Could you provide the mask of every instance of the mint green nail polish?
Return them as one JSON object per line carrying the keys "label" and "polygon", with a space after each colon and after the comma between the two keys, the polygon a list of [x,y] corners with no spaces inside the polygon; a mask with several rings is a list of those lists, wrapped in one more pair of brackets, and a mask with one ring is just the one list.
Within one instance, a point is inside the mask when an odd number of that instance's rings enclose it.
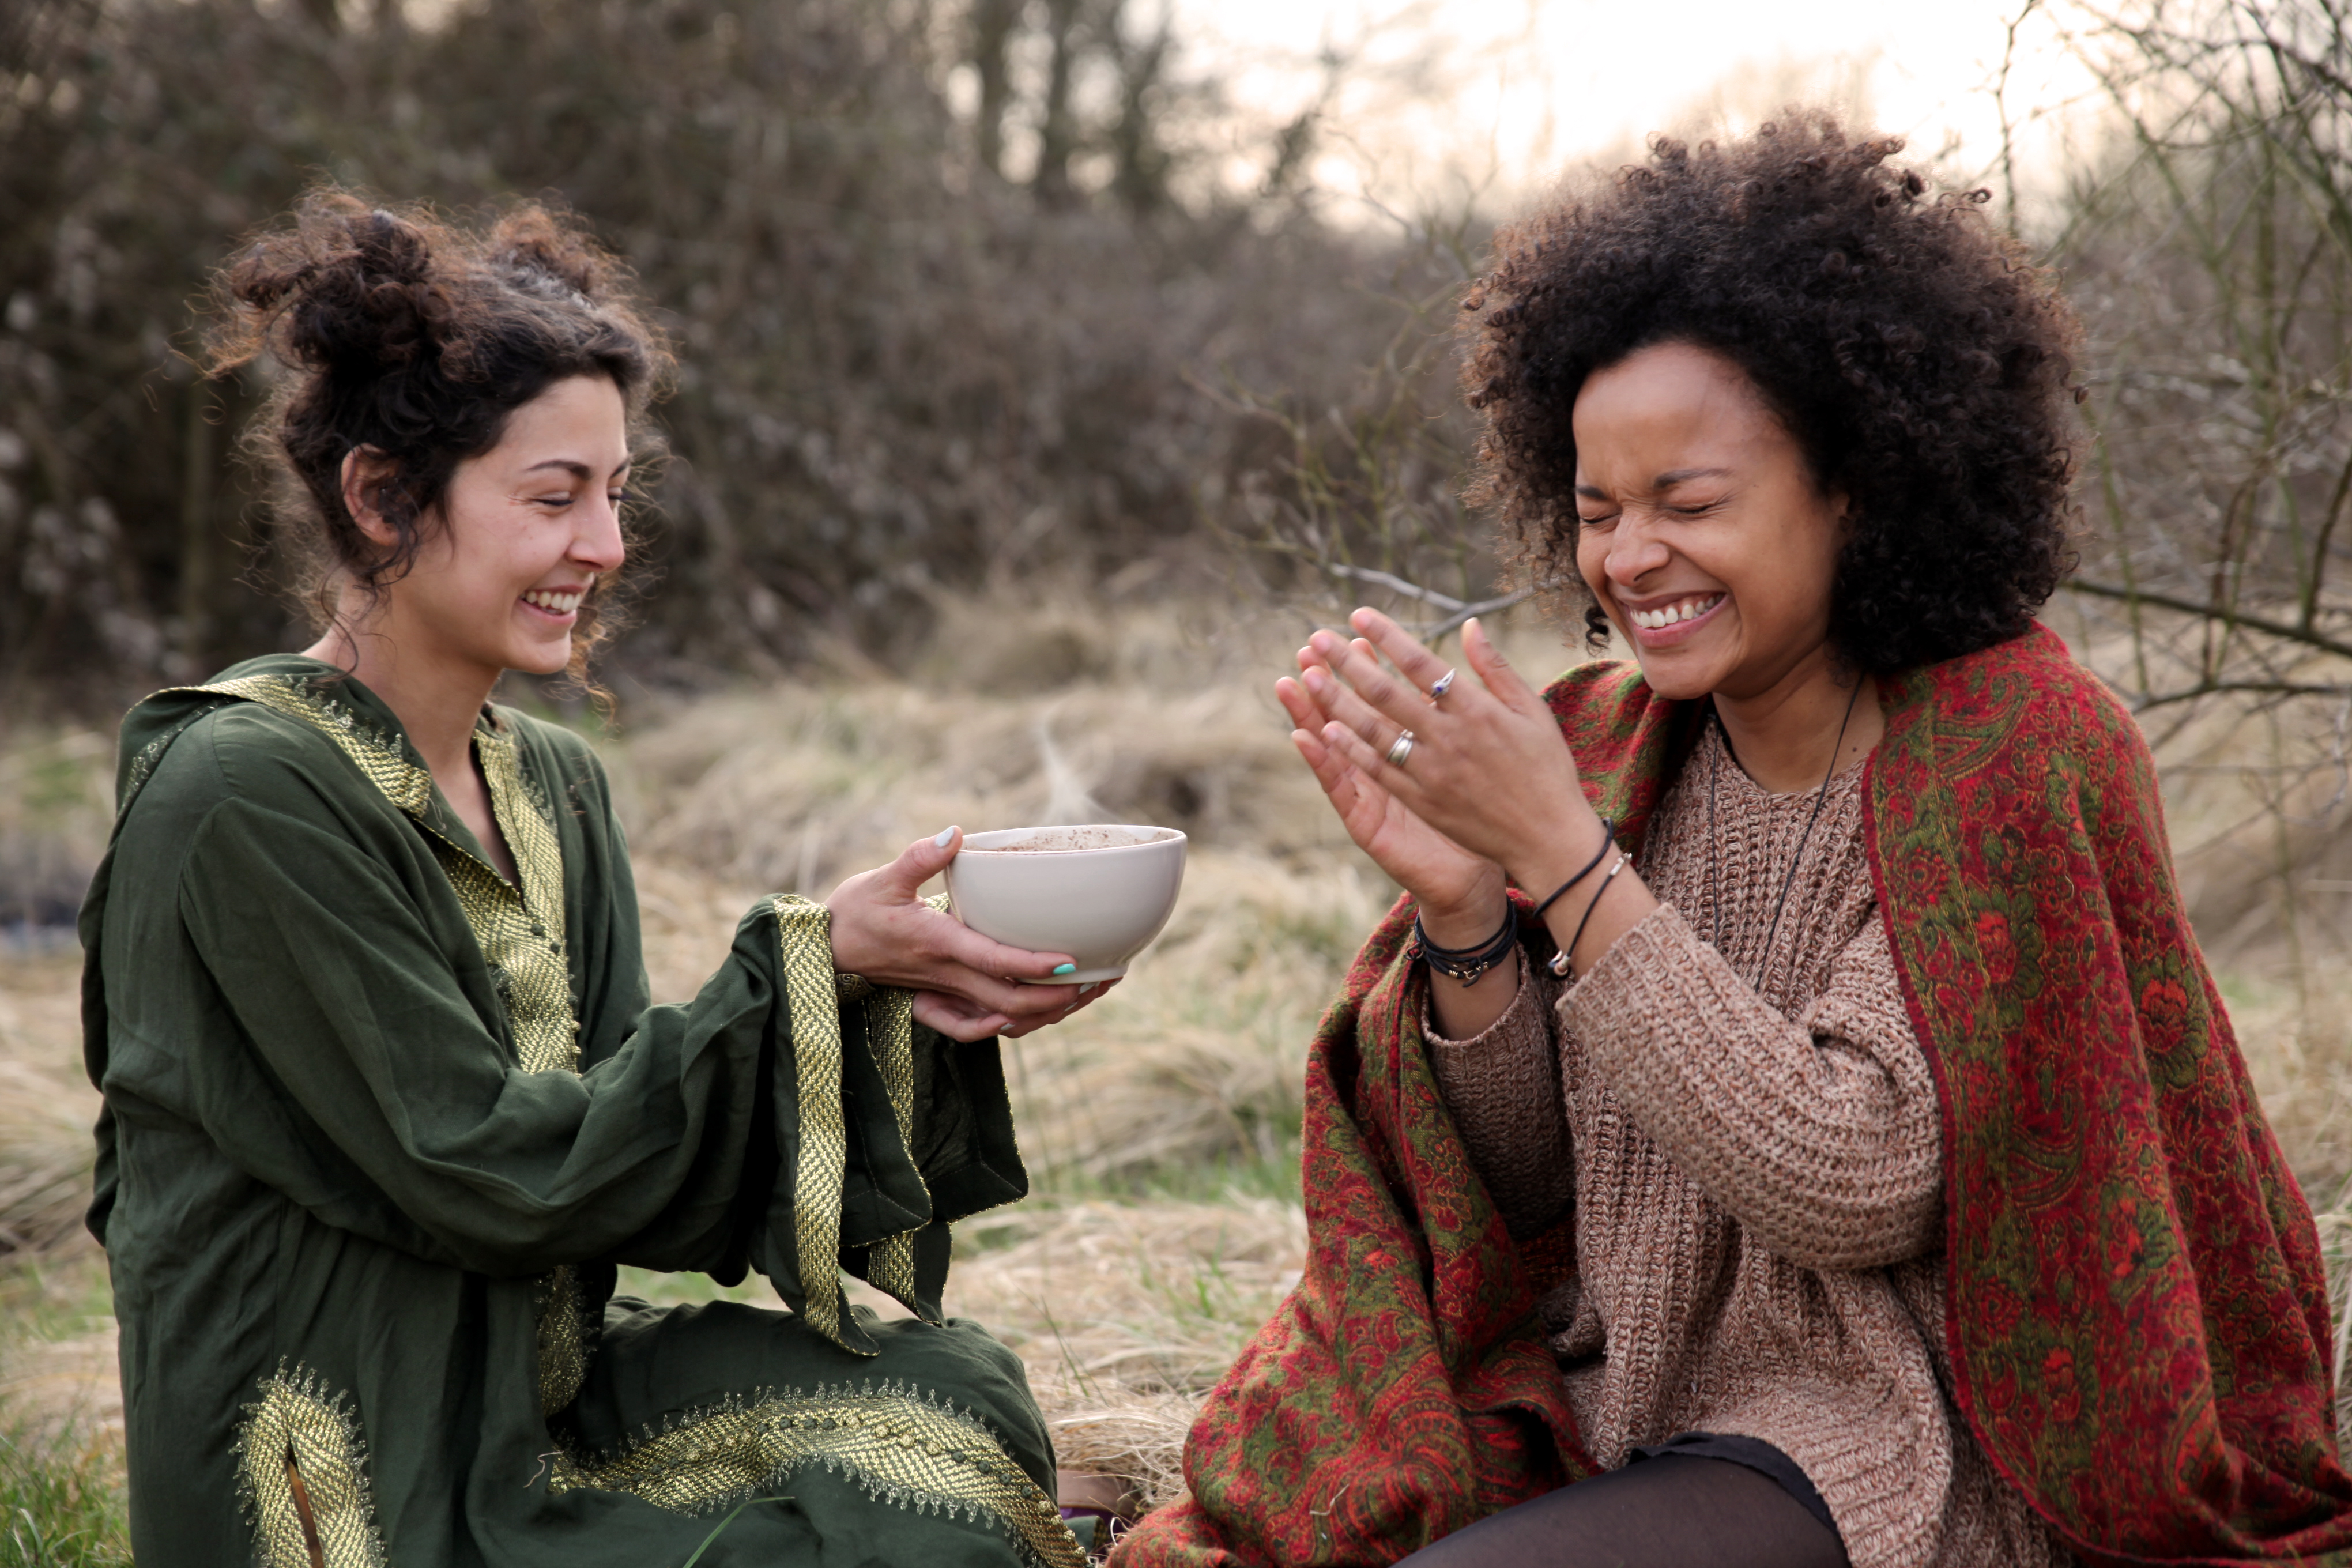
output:
{"label": "mint green nail polish", "polygon": [[1054,975],[1062,975],[1074,973],[1076,967],[1074,963],[1065,963],[1056,966],[1052,972]]}

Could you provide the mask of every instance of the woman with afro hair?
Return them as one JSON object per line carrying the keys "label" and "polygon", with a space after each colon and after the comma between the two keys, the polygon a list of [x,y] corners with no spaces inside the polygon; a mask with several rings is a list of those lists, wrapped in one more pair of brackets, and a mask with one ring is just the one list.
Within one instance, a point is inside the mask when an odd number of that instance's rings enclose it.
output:
{"label": "woman with afro hair", "polygon": [[1493,268],[1470,293],[1466,394],[1486,420],[1481,486],[1527,578],[1634,658],[1582,665],[1538,692],[1470,622],[1457,669],[1371,610],[1314,637],[1279,689],[1299,749],[1354,838],[1406,891],[1360,955],[1309,1059],[1305,1158],[1311,1259],[1300,1286],[1207,1402],[1185,1457],[1190,1496],[1130,1535],[1120,1563],[1812,1568],[2348,1560],[2352,1493],[2335,1439],[2328,1307],[2313,1219],[2263,1120],[2174,886],[2152,763],[2132,719],[2033,616],[2067,569],[2074,324],[2051,278],[1986,222],[1979,195],[1934,195],[1891,141],[1850,138],[1828,117],[1797,112],[1738,142],[1654,144],[1647,163],[1582,185],[1498,236]]}

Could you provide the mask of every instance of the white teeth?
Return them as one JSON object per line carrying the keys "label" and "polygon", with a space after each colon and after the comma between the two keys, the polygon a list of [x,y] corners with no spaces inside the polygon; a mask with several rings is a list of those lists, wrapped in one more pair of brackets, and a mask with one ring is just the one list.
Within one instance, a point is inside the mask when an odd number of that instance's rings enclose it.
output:
{"label": "white teeth", "polygon": [[584,595],[578,592],[566,592],[530,591],[521,596],[528,602],[552,614],[561,615],[569,614],[576,609]]}
{"label": "white teeth", "polygon": [[1636,626],[1644,629],[1658,629],[1698,617],[1714,608],[1723,596],[1718,594],[1698,598],[1686,600],[1654,610],[1634,610],[1632,614]]}

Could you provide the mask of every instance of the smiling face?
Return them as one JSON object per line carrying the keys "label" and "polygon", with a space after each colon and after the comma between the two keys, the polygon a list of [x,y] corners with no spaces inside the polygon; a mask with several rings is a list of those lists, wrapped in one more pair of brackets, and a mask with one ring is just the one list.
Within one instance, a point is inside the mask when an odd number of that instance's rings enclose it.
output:
{"label": "smiling face", "polygon": [[1574,405],[1579,570],[1608,617],[1633,647],[1651,687],[1668,698],[1756,698],[1804,677],[1827,658],[1832,589],[1843,531],[1843,501],[1819,487],[1799,446],[1738,367],[1724,356],[1685,342],[1647,347],[1588,377]]}
{"label": "smiling face", "polygon": [[629,464],[626,412],[621,392],[608,378],[581,375],[558,382],[514,412],[496,447],[457,466],[442,503],[440,523],[425,538],[413,568],[390,586],[382,629],[405,652],[494,679],[507,668],[548,675],[566,668],[582,601],[600,575],[617,570],[625,556],[618,512]]}

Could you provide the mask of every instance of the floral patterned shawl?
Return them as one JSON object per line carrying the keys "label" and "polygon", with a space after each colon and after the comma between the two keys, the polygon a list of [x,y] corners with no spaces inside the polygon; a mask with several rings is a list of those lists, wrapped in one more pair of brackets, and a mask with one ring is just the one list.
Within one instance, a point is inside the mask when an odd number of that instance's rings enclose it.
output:
{"label": "floral patterned shawl", "polygon": [[[2153,763],[2134,721],[2040,627],[2015,641],[1882,682],[1888,726],[1865,779],[1868,856],[1912,1020],[1936,1072],[1944,1118],[1949,1344],[1962,1418],[1997,1468],[2088,1562],[2352,1563],[2352,1489],[2335,1442],[2327,1290],[2313,1219],[2263,1117],[2174,883]],[[1426,1061],[1406,901],[1368,940],[1318,1031],[1307,1072],[1304,1181],[1311,1253],[1302,1282],[1211,1395],[1186,1446],[1187,1499],[1147,1519],[1118,1550],[1118,1567],[1387,1563],[1485,1515],[1591,1474],[1535,1307],[1570,1257],[1563,1231],[1515,1247],[1467,1158]],[[1593,663],[1549,689],[1592,800],[1637,855],[1647,823],[1695,735],[1693,707],[1655,699],[1633,666]]]}

